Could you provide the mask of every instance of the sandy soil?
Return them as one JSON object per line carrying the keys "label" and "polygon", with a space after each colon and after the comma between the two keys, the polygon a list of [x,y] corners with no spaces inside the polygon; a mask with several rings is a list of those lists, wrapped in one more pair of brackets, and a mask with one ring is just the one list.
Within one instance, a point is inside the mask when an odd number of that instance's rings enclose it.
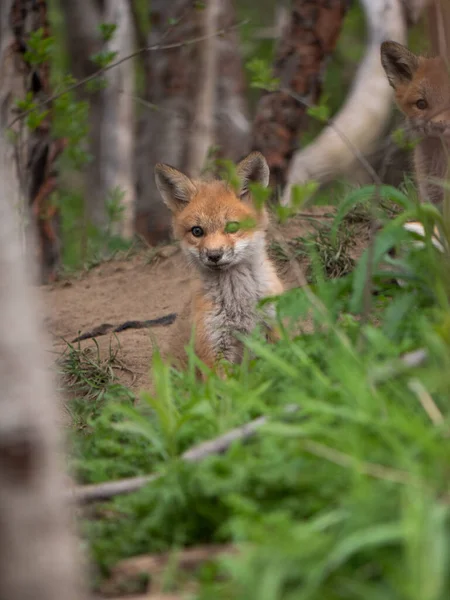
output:
{"label": "sandy soil", "polygon": [[[71,341],[78,335],[104,323],[119,324],[129,320],[147,320],[182,310],[188,299],[189,289],[189,274],[183,257],[177,246],[165,246],[157,254],[147,251],[129,258],[104,263],[76,277],[42,288],[45,310],[45,323],[50,334],[51,352],[61,354],[67,346],[64,340]],[[101,353],[106,353],[120,345],[120,357],[123,367],[117,370],[118,380],[137,391],[150,385],[150,365],[154,344],[158,344],[162,351],[166,349],[171,326],[161,326],[148,329],[128,330],[114,335],[108,334],[97,338]],[[286,240],[302,235],[311,230],[310,222],[297,217],[286,226],[276,229]],[[299,284],[295,273],[288,267],[280,270],[280,275],[288,288]],[[310,210],[311,214],[322,214],[332,210],[327,207],[318,207]],[[355,245],[355,253],[359,254],[366,241],[360,238]],[[80,342],[81,348],[94,346],[93,339]]]}

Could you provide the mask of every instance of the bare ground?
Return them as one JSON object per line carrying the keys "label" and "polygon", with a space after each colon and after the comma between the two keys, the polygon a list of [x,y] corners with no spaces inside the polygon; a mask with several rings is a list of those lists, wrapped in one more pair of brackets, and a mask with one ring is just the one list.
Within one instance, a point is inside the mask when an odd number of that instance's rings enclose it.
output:
{"label": "bare ground", "polygon": [[[182,310],[188,299],[190,278],[183,256],[176,246],[167,246],[157,252],[147,251],[125,258],[104,263],[73,278],[42,288],[46,316],[45,320],[51,343],[50,351],[57,357],[67,348],[66,341],[70,342],[78,335],[104,323],[116,325],[129,320],[147,320]],[[171,326],[161,326],[148,329],[130,330],[98,337],[97,341],[101,356],[120,346],[120,362],[116,371],[118,380],[135,391],[149,387],[151,358],[155,342],[163,352],[167,345]],[[310,221],[297,217],[276,231],[287,240],[304,235],[311,230]],[[286,265],[279,272],[287,288],[299,285],[298,276]],[[367,242],[367,231],[362,231],[355,243],[353,254],[359,255]],[[312,216],[334,211],[328,207],[317,207],[308,211]],[[92,347],[96,350],[95,342],[91,339],[80,342],[80,348]]]}

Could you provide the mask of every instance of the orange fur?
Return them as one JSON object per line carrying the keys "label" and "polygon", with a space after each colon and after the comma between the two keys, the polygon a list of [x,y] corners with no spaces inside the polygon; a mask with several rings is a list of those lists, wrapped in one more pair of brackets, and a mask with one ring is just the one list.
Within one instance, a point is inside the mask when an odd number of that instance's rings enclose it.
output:
{"label": "orange fur", "polygon": [[[237,340],[235,333],[248,334],[258,323],[265,324],[266,316],[261,317],[256,309],[257,302],[265,296],[281,294],[283,287],[266,252],[265,233],[268,223],[268,218],[265,208],[256,208],[248,187],[250,182],[268,183],[268,168],[264,158],[258,153],[252,153],[238,165],[237,171],[241,182],[240,188],[236,191],[227,182],[219,180],[192,180],[168,165],[156,165],[156,181],[164,200],[173,213],[173,230],[194,272],[192,283],[192,297],[189,308],[181,316],[173,335],[171,355],[184,363],[184,347],[188,342],[193,325],[195,354],[210,368],[214,368],[221,357],[231,362],[240,362],[243,350],[242,343]],[[229,229],[230,223],[235,226],[233,230]]]}
{"label": "orange fur", "polygon": [[384,42],[381,46],[381,60],[390,83],[394,90],[396,103],[405,116],[410,127],[419,137],[419,141],[414,150],[414,167],[420,195],[422,201],[430,201],[441,207],[444,196],[443,186],[433,183],[432,179],[448,180],[449,171],[450,131],[450,76],[445,60],[441,57],[431,57],[417,56],[401,45],[395,42]]}

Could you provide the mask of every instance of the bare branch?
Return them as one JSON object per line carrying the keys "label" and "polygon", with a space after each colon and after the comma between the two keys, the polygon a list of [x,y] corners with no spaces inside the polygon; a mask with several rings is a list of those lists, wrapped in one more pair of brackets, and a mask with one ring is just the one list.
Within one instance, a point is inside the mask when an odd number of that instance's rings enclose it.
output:
{"label": "bare branch", "polygon": [[[160,477],[159,473],[146,476],[135,477],[99,484],[93,484],[82,486],[77,486],[68,493],[71,501],[81,504],[108,500],[118,495],[127,494],[137,491]],[[181,460],[188,462],[196,463],[211,455],[224,453],[235,441],[244,441],[253,437],[261,427],[268,422],[267,417],[262,416],[242,426],[235,428],[212,440],[201,443],[184,452],[181,456]],[[424,363],[429,356],[424,349],[419,349],[401,356],[400,361],[407,368],[416,368]],[[379,476],[378,466],[383,470],[381,465],[370,465],[362,470],[370,475]],[[299,407],[295,405],[287,405],[285,409],[286,414],[295,413]],[[398,480],[403,479],[403,473],[399,475],[395,472],[392,476],[392,480]],[[304,280],[303,273],[299,276]],[[385,469],[382,475],[386,475]],[[311,451],[312,446],[307,450]]]}
{"label": "bare branch", "polygon": [[[147,476],[136,477],[110,482],[83,486],[79,486],[70,492],[70,498],[76,502],[81,503],[85,503],[106,500],[118,495],[130,493],[140,489],[149,483],[160,477],[157,473]],[[260,417],[244,425],[231,430],[215,439],[198,444],[181,455],[183,461],[196,463],[213,454],[219,454],[226,451],[235,441],[241,441],[249,439],[267,422],[267,417]]]}
{"label": "bare branch", "polygon": [[140,49],[98,70],[94,73],[78,81],[74,84],[51,96],[33,108],[22,112],[5,126],[4,129],[10,128],[16,123],[21,120],[34,111],[39,111],[56,99],[87,84],[91,81],[100,77],[110,70],[135,57],[145,52],[150,52],[163,51],[188,46],[202,42],[210,38],[222,35],[239,28],[246,24],[248,20],[243,20],[230,27],[220,29],[210,34],[196,37],[180,42],[168,44],[158,44]]}

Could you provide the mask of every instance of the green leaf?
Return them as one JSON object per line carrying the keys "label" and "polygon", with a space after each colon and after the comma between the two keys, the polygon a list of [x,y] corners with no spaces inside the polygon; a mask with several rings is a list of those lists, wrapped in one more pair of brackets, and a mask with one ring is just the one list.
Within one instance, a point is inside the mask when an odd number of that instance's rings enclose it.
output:
{"label": "green leaf", "polygon": [[330,115],[330,111],[329,107],[324,104],[313,106],[307,108],[307,114],[321,122],[328,122]]}
{"label": "green leaf", "polygon": [[234,221],[230,222],[228,222],[225,227],[225,232],[228,233],[232,234],[237,232],[240,228],[240,222]]}

